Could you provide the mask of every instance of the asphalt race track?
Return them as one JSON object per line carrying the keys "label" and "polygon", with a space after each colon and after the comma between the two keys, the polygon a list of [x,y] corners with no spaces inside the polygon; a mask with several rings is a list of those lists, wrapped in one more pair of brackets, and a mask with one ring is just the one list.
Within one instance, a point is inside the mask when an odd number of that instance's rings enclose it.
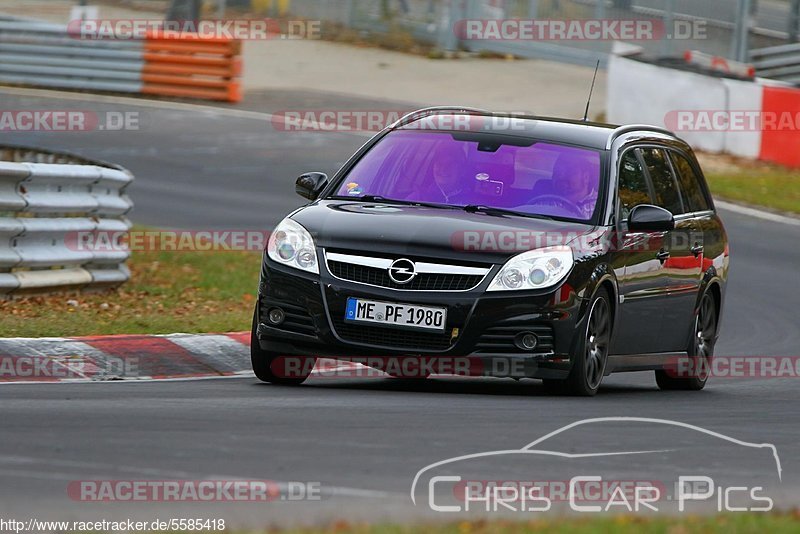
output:
{"label": "asphalt race track", "polygon": [[[659,392],[651,373],[609,376],[596,399],[547,396],[538,381],[440,378],[424,381],[385,379],[312,379],[302,388],[261,385],[251,378],[193,381],[0,386],[3,415],[0,432],[0,516],[22,519],[28,516],[71,519],[201,517],[226,517],[239,523],[256,524],[321,521],[343,516],[353,519],[416,518],[454,519],[453,515],[432,513],[423,501],[415,507],[408,496],[415,473],[428,464],[454,456],[497,449],[515,449],[561,427],[586,418],[629,416],[672,420],[702,427],[746,442],[775,444],[780,457],[783,479],[772,496],[779,506],[796,505],[800,494],[800,427],[798,378],[766,379],[713,379],[701,393]],[[134,222],[164,228],[269,230],[289,209],[302,203],[294,193],[294,177],[307,170],[334,171],[367,137],[359,134],[278,132],[263,113],[283,107],[285,94],[250,102],[253,113],[197,108],[173,109],[73,95],[68,99],[0,90],[4,109],[59,109],[140,112],[140,131],[0,133],[1,143],[26,144],[71,151],[125,165],[138,177],[130,192],[136,204]],[[800,322],[797,311],[800,227],[723,211],[731,242],[732,268],[718,356],[796,356],[800,345]],[[317,501],[230,504],[90,503],[72,501],[65,490],[70,480],[175,479],[258,479],[320,483],[323,498]],[[721,447],[698,455],[686,444],[679,463],[637,463],[634,476],[666,480],[677,468],[701,473],[711,465],[720,473],[747,478],[755,475],[756,465],[741,448]],[[656,450],[675,436],[674,427],[651,425],[646,432],[599,424],[581,436],[582,444],[623,446],[631,440]],[[554,481],[564,476],[558,464],[544,464],[537,475]],[[598,469],[614,469],[619,457],[594,458]]]}

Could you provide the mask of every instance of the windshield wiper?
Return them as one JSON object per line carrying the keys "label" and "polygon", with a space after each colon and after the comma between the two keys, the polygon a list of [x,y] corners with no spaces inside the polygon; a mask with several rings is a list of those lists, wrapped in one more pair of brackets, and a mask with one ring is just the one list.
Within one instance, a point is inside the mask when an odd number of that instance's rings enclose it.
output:
{"label": "windshield wiper", "polygon": [[385,197],[378,195],[366,195],[359,197],[353,197],[354,199],[366,202],[375,202],[394,203],[405,204],[407,201],[397,199],[393,199]]}
{"label": "windshield wiper", "polygon": [[334,195],[336,196],[327,197],[334,200],[348,200],[352,201],[375,202],[387,203],[402,204],[410,204],[410,202],[404,200],[387,198],[379,195],[350,196]]}
{"label": "windshield wiper", "polygon": [[338,196],[328,197],[337,200],[352,200],[366,202],[374,202],[392,204],[406,205],[446,209],[459,209],[458,207],[442,204],[432,203],[410,200],[393,199],[377,195],[365,195],[360,197]]}
{"label": "windshield wiper", "polygon": [[469,213],[483,213],[492,216],[516,215],[520,215],[519,213],[508,210],[488,206],[484,205],[468,205],[461,208],[465,211]]}
{"label": "windshield wiper", "polygon": [[495,216],[499,217],[511,215],[512,216],[540,218],[549,220],[553,220],[551,217],[544,215],[530,213],[526,213],[483,205],[467,205],[462,208],[465,212],[472,213],[482,213],[491,216]]}

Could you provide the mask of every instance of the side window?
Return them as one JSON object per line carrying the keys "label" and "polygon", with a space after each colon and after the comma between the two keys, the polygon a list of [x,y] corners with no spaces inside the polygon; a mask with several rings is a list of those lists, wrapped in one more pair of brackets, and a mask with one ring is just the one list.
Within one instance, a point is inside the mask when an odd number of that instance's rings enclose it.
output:
{"label": "side window", "polygon": [[681,192],[687,211],[696,212],[704,211],[709,209],[708,202],[704,194],[701,186],[699,177],[686,157],[679,153],[671,151],[671,157],[678,176]]}
{"label": "side window", "polygon": [[626,220],[630,212],[636,205],[653,203],[652,202],[643,169],[637,157],[635,150],[629,150],[623,157],[620,163],[619,180],[620,220]]}
{"label": "side window", "polygon": [[663,149],[655,148],[647,148],[642,150],[643,159],[647,168],[653,185],[656,198],[656,205],[668,210],[674,215],[678,215],[684,212],[676,181],[671,169],[666,153]]}

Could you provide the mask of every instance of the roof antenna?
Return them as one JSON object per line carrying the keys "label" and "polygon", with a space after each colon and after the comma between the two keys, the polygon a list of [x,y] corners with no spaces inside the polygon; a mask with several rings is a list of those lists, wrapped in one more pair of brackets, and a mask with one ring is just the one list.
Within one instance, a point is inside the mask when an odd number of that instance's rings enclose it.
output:
{"label": "roof antenna", "polygon": [[588,122],[588,118],[590,106],[591,101],[595,84],[597,73],[599,69],[600,64],[600,60],[598,58],[590,91],[589,96],[586,107],[585,114],[583,118],[583,122]]}

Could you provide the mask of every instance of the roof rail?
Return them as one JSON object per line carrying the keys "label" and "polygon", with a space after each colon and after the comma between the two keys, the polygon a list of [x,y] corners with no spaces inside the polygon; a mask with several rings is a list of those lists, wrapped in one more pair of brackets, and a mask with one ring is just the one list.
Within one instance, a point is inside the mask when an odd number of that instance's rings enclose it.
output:
{"label": "roof rail", "polygon": [[428,116],[458,113],[476,115],[491,115],[491,111],[477,108],[454,106],[438,106],[419,109],[411,112],[402,117],[389,127],[393,129],[407,125],[415,121]]}
{"label": "roof rail", "polygon": [[636,124],[632,125],[627,125],[616,128],[611,134],[607,143],[607,149],[611,149],[614,142],[616,140],[624,134],[639,131],[645,131],[669,135],[671,137],[676,137],[672,131],[655,126],[642,124]]}

